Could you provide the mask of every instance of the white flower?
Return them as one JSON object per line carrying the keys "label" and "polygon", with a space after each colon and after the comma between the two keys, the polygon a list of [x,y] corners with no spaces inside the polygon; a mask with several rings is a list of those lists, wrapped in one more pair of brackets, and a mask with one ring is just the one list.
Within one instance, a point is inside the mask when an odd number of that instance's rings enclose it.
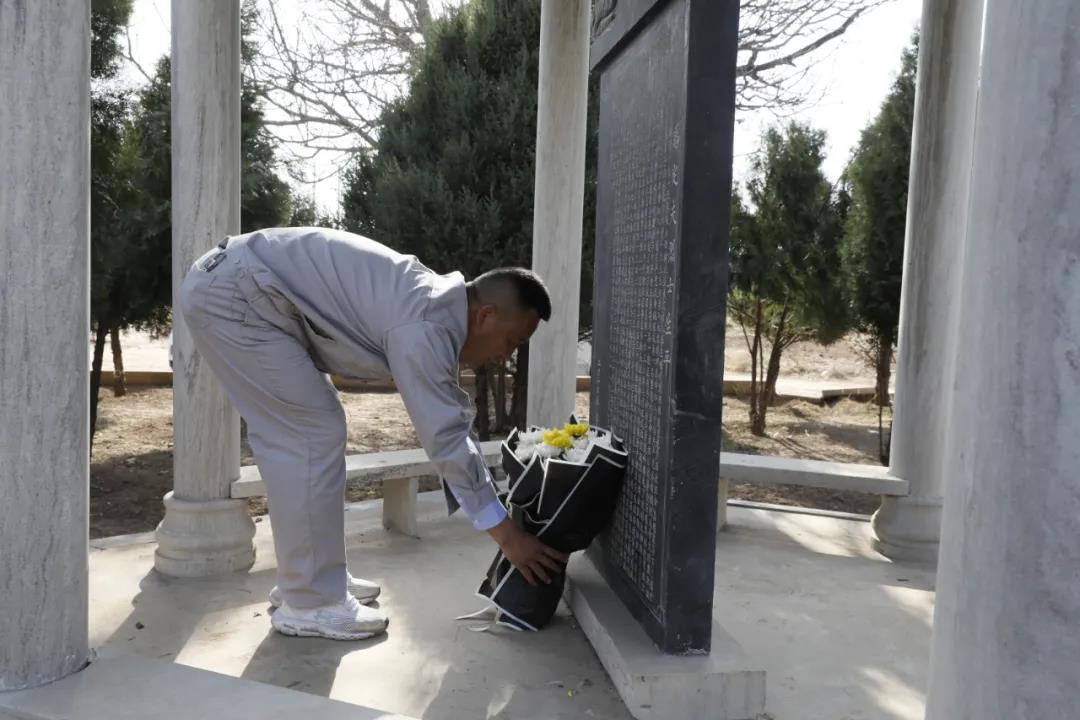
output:
{"label": "white flower", "polygon": [[543,447],[543,430],[539,430],[529,432],[519,433],[518,438],[518,444],[515,450],[515,456],[522,462],[527,464],[531,459],[533,455],[537,453],[539,448]]}
{"label": "white flower", "polygon": [[608,434],[599,435],[594,429],[590,428],[586,435],[573,439],[573,448],[565,450],[546,444],[543,439],[545,430],[541,429],[518,434],[518,444],[515,450],[515,456],[523,463],[528,464],[534,455],[539,455],[543,461],[554,458],[564,458],[567,462],[584,463],[588,457],[592,445],[598,445],[604,447],[611,447],[611,440]]}
{"label": "white flower", "polygon": [[574,447],[566,453],[566,457],[567,461],[575,463],[584,463],[587,459],[592,445],[610,448],[611,444],[610,435],[599,435],[591,428],[587,435],[575,440]]}
{"label": "white flower", "polygon": [[575,447],[575,448],[567,452],[567,461],[573,463],[582,463],[586,460],[588,453],[587,447],[581,448]]}
{"label": "white flower", "polygon": [[558,458],[563,452],[560,448],[554,447],[545,443],[541,443],[535,447],[535,452],[543,458],[545,459]]}
{"label": "white flower", "polygon": [[519,433],[519,443],[530,445],[534,445],[542,443],[545,430],[541,429],[532,431]]}

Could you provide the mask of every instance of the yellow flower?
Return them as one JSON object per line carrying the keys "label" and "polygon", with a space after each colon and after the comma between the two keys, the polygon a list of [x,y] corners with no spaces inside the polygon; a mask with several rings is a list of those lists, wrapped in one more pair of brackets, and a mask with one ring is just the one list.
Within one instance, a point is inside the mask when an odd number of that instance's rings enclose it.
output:
{"label": "yellow flower", "polygon": [[563,431],[572,437],[577,438],[581,437],[587,434],[589,427],[587,423],[580,423],[576,424],[568,423],[563,427]]}
{"label": "yellow flower", "polygon": [[544,443],[550,446],[565,450],[573,448],[573,441],[570,435],[563,430],[553,429],[544,433],[543,439]]}

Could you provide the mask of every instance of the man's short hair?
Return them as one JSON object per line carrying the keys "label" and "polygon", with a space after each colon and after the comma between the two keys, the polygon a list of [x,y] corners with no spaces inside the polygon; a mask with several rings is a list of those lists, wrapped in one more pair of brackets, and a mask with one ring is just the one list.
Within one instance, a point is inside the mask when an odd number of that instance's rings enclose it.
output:
{"label": "man's short hair", "polygon": [[552,310],[550,294],[543,280],[533,271],[519,267],[503,267],[486,272],[467,284],[471,293],[479,302],[492,304],[502,307],[509,303],[523,311],[534,310],[543,321],[550,321]]}

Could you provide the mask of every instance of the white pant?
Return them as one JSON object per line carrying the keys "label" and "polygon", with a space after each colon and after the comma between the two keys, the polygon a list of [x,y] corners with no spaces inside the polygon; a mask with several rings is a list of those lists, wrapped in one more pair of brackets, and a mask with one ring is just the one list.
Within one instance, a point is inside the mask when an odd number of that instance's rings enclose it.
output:
{"label": "white pant", "polygon": [[286,602],[294,608],[310,608],[343,600],[347,593],[344,527],[345,450],[347,435],[344,411],[330,378],[316,369],[299,329],[300,316],[292,305],[262,291],[252,280],[253,266],[245,248],[235,247],[226,250],[226,257],[208,272],[201,269],[207,260],[222,251],[216,250],[197,260],[182,285],[178,302],[199,353],[220,381],[231,402],[246,421],[248,438],[267,492],[277,564],[277,582]]}

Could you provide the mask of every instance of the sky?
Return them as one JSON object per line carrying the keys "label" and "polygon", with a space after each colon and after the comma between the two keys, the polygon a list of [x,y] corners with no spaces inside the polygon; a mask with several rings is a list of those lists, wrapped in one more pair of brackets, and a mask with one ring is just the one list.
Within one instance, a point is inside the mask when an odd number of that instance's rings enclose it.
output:
{"label": "sky", "polygon": [[[821,51],[806,80],[815,102],[788,117],[806,122],[827,132],[827,159],[823,170],[833,182],[838,178],[858,141],[860,131],[876,114],[899,69],[902,50],[909,44],[921,14],[922,0],[894,0],[859,19],[844,36]],[[169,0],[136,0],[130,34],[133,56],[149,72],[157,58],[169,50]],[[736,180],[744,178],[763,129],[780,120],[767,110],[738,115],[734,143],[734,172]],[[305,185],[302,191],[313,196],[322,209],[336,211],[341,187],[337,178],[330,178],[314,185]],[[133,84],[142,79],[134,68],[128,68],[125,73]],[[312,167],[313,175],[326,175],[325,165]],[[279,1],[279,7],[287,8],[300,0]]]}

